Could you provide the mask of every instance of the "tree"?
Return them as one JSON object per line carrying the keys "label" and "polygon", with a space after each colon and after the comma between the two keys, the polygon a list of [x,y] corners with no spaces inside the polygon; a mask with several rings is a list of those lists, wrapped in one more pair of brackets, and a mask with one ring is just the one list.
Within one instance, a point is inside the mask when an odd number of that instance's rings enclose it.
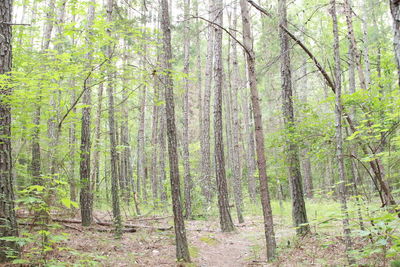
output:
{"label": "tree", "polygon": [[[239,115],[238,94],[240,83],[239,69],[238,65],[237,46],[237,42],[233,40],[232,45],[232,65],[233,79],[231,99],[232,111],[232,138],[233,154],[231,155],[233,159],[233,175],[234,197],[237,214],[239,223],[243,223],[244,221],[242,212],[243,208],[242,183],[241,179],[240,152],[240,145],[239,138],[240,134]],[[236,38],[237,18],[237,7],[235,4],[233,12],[233,17],[232,34],[234,38]]]}
{"label": "tree", "polygon": [[[335,77],[335,112],[336,134],[336,149],[338,165],[339,177],[339,194],[341,205],[341,209],[344,216],[342,220],[344,232],[345,239],[346,251],[349,252],[352,247],[352,243],[350,235],[349,218],[347,206],[346,189],[345,169],[344,162],[343,147],[342,124],[342,108],[343,110],[341,99],[341,70],[339,46],[339,41],[338,24],[336,12],[336,0],[331,0],[331,12],[333,23],[333,27],[334,43],[333,45],[335,65],[334,71]],[[349,258],[349,263],[351,264],[355,262]]]}
{"label": "tree", "polygon": [[[218,204],[220,220],[220,227],[223,232],[229,232],[234,230],[234,227],[229,208],[229,202],[226,179],[224,154],[223,137],[222,112],[222,100],[223,78],[222,46],[222,29],[219,27],[214,27],[214,37],[215,35],[214,52],[215,59],[214,66],[214,79],[215,83],[214,88],[214,135],[215,163],[216,177],[218,196]],[[223,16],[223,11],[222,0],[217,0],[214,5],[216,14],[215,21],[217,24],[222,26]]]}
{"label": "tree", "polygon": [[[183,148],[184,174],[184,183],[185,205],[185,217],[190,219],[192,211],[191,197],[192,183],[192,179],[190,171],[189,139],[189,115],[190,111],[189,100],[189,91],[190,87],[189,82],[189,77],[190,65],[189,67],[190,59],[190,39],[185,37],[184,44],[184,64],[183,73],[185,74],[184,79],[184,85],[185,89],[183,103],[183,138],[182,142]],[[189,36],[190,32],[189,19],[190,4],[190,0],[185,0],[184,5],[184,15],[185,25],[184,36]]]}
{"label": "tree", "polygon": [[[289,38],[284,30],[280,26],[279,31],[281,50],[281,73],[282,95],[282,105],[284,125],[286,132],[286,159],[288,164],[291,190],[292,200],[292,216],[294,225],[298,235],[302,235],[307,234],[310,230],[308,223],[306,209],[303,195],[302,180],[300,169],[299,148],[293,136],[295,132],[295,123],[293,103],[292,81],[290,55],[290,51]],[[286,0],[280,0],[279,3],[280,23],[283,27],[287,27],[287,13]]]}
{"label": "tree", "polygon": [[247,0],[241,0],[240,2],[242,18],[243,36],[243,42],[246,49],[247,69],[249,79],[253,112],[256,145],[257,163],[259,174],[261,200],[264,222],[264,226],[267,248],[267,256],[268,260],[272,260],[275,256],[276,252],[276,244],[273,223],[272,210],[270,200],[268,185],[268,181],[266,169],[264,135],[262,123],[262,114],[261,112],[259,95],[257,85],[257,79],[255,67],[255,56],[253,48],[253,42]]}
{"label": "tree", "polygon": [[[83,226],[90,226],[92,222],[93,218],[92,212],[93,208],[93,196],[91,190],[91,184],[90,180],[91,172],[91,120],[91,88],[84,88],[83,103],[85,105],[82,109],[81,130],[80,165],[80,181],[81,183],[80,200],[82,223]],[[90,31],[94,21],[96,0],[91,0],[88,7],[88,23],[86,28],[89,33],[88,43],[88,47],[91,47],[90,38]],[[91,49],[86,55],[89,65],[91,62],[93,57]]]}
{"label": "tree", "polygon": [[[115,238],[121,238],[122,234],[122,221],[119,203],[118,175],[117,170],[117,151],[116,130],[115,121],[114,98],[113,72],[109,69],[107,73],[107,84],[108,106],[109,139],[110,140],[111,160],[111,187],[112,203],[113,219],[115,227]],[[107,4],[106,6],[108,27],[107,32],[110,37],[112,37],[112,29],[111,31],[113,16],[112,18],[113,8],[113,0],[107,0]],[[112,46],[110,43],[107,48],[107,57],[110,62],[110,69],[112,66]]]}
{"label": "tree", "polygon": [[[205,81],[203,101],[202,115],[201,144],[202,188],[203,194],[206,200],[204,205],[207,207],[211,204],[212,196],[211,166],[210,155],[210,102],[212,82],[213,65],[214,51],[213,49],[214,45],[214,31],[212,25],[208,25],[208,30],[207,51],[205,71]],[[209,0],[209,18],[211,21],[214,20],[214,0]]]}
{"label": "tree", "polygon": [[190,262],[190,258],[182,210],[180,187],[179,168],[177,148],[177,140],[175,120],[175,111],[173,87],[173,81],[171,75],[172,67],[171,63],[172,57],[171,34],[171,28],[169,15],[168,0],[162,0],[161,3],[162,14],[161,23],[163,51],[162,60],[164,72],[163,79],[165,86],[165,105],[166,123],[168,142],[169,163],[170,169],[170,176],[174,222],[176,249],[176,257],[178,261]]}
{"label": "tree", "polygon": [[400,1],[396,0],[390,0],[390,9],[393,21],[393,28],[394,34],[393,41],[395,57],[397,65],[398,73],[399,85],[400,87]]}
{"label": "tree", "polygon": [[[7,99],[11,94],[11,89],[5,82],[0,89],[0,237],[18,237],[18,228],[15,211],[15,202],[12,171],[13,169],[12,165],[11,130],[11,107]],[[12,0],[0,1],[0,34],[2,39],[0,47],[0,71],[1,79],[7,82],[10,73],[12,69],[12,48],[11,44],[12,36],[11,22],[12,16]],[[18,252],[18,244],[14,241],[8,241],[0,239],[0,263],[7,262],[9,254],[6,253],[10,251]]]}

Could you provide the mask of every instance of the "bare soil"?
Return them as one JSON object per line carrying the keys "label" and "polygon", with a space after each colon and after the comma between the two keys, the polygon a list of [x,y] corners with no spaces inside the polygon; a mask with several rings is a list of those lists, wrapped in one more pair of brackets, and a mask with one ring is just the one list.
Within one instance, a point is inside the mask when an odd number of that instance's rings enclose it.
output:
{"label": "bare soil", "polygon": [[149,218],[131,219],[127,223],[147,226],[133,233],[125,233],[122,239],[116,241],[111,232],[99,232],[98,227],[84,229],[78,224],[64,224],[64,228],[59,230],[69,235],[67,240],[49,255],[51,259],[77,266],[177,266],[219,267],[260,266],[342,266],[346,265],[344,250],[340,237],[312,235],[301,239],[296,239],[292,228],[280,224],[279,219],[275,219],[276,223],[275,228],[278,247],[278,258],[272,262],[267,263],[265,257],[265,242],[262,219],[261,217],[246,217],[244,224],[236,225],[236,231],[231,233],[223,233],[219,230],[219,226],[217,218],[211,221],[193,220],[186,221],[186,226],[192,263],[184,265],[175,261],[174,230],[159,231],[154,228],[173,225],[171,216],[160,219]]}

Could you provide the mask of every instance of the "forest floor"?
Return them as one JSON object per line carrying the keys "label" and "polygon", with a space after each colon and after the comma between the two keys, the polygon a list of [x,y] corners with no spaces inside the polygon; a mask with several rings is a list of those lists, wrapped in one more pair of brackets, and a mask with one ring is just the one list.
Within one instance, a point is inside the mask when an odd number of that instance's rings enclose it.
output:
{"label": "forest floor", "polygon": [[[340,236],[340,226],[337,234],[325,235],[314,234],[300,240],[295,237],[294,229],[281,222],[279,217],[275,218],[275,228],[278,247],[278,256],[276,260],[270,263],[265,262],[265,241],[262,216],[245,217],[245,223],[236,225],[236,231],[232,233],[222,233],[219,229],[218,217],[211,220],[192,220],[186,221],[187,234],[192,263],[184,265],[177,264],[175,260],[174,231],[170,229],[160,231],[155,228],[173,225],[172,217],[159,218],[155,217],[131,218],[126,223],[144,226],[133,233],[124,233],[122,240],[115,240],[111,232],[98,232],[99,228],[84,229],[77,224],[63,224],[66,228],[59,230],[68,234],[68,239],[63,244],[64,249],[55,249],[51,256],[54,261],[87,266],[196,266],[200,267],[273,266],[345,266],[345,257],[343,243]],[[103,216],[102,220],[108,219]]]}

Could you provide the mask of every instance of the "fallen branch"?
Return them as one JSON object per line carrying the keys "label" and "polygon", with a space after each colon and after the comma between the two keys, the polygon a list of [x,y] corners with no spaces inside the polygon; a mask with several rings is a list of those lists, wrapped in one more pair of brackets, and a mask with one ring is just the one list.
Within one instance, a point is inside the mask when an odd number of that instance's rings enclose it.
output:
{"label": "fallen branch", "polygon": [[[114,231],[114,229],[97,228],[96,228],[92,228],[92,229],[97,231],[100,232],[105,232],[110,233]],[[121,230],[123,231],[121,232],[128,233],[132,233],[137,231],[137,229],[133,228],[126,228]]]}
{"label": "fallen branch", "polygon": [[81,232],[83,232],[83,230],[76,227],[65,224],[61,224],[65,227],[68,228]]}
{"label": "fallen branch", "polygon": [[[157,227],[142,225],[125,224],[121,225],[126,228],[131,228],[140,229],[138,228],[153,229],[163,231],[171,230],[173,228],[172,226],[164,227]],[[72,219],[59,219],[55,218],[51,220],[55,222],[68,223],[81,223],[81,221],[80,220]],[[115,225],[111,222],[107,222],[99,221],[93,223],[103,226],[113,226]]]}

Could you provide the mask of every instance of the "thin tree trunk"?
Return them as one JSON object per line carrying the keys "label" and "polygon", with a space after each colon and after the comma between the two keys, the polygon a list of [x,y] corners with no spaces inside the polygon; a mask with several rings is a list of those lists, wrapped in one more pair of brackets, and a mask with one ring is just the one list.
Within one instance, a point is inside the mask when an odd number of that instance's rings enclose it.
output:
{"label": "thin tree trunk", "polygon": [[100,182],[99,175],[100,177],[100,148],[101,126],[101,120],[103,105],[103,98],[104,84],[100,83],[98,88],[96,116],[95,127],[94,151],[92,176],[91,181],[94,186],[91,188],[95,188],[96,192],[99,192]]}
{"label": "thin tree trunk", "polygon": [[[69,146],[70,168],[69,181],[70,195],[70,199],[75,202],[77,201],[77,193],[75,173],[76,169],[76,158],[77,141],[76,132],[77,124],[76,120],[73,120],[70,125],[69,130],[69,134],[68,138],[69,142]],[[70,99],[71,107],[76,102],[75,80],[71,78],[70,87],[74,89],[71,92],[71,101]],[[71,44],[73,47],[76,44],[75,35],[72,35],[72,39]],[[75,13],[72,17],[72,23],[76,23],[76,16]],[[76,106],[72,110],[72,114],[76,114]]]}
{"label": "thin tree trunk", "polygon": [[[218,193],[218,203],[220,219],[220,227],[223,232],[229,232],[234,230],[234,227],[229,208],[229,201],[227,187],[225,168],[224,150],[223,141],[222,103],[223,75],[222,48],[222,29],[219,27],[214,27],[214,34],[215,38],[214,49],[215,60],[214,65],[214,79],[215,83],[214,90],[214,138],[215,142],[214,146],[215,152],[216,178]],[[216,14],[215,23],[222,26],[223,20],[223,5],[222,0],[216,0],[214,5]]]}
{"label": "thin tree trunk", "polygon": [[[11,94],[11,88],[4,86],[0,92],[0,178],[0,238],[9,237],[18,237],[18,228],[15,211],[15,201],[12,171],[13,169],[12,165],[11,130],[11,108],[7,99]],[[2,42],[0,48],[0,75],[8,75],[12,68],[12,48],[11,44],[12,36],[12,32],[11,25],[4,23],[0,25],[0,34],[2,38]],[[16,242],[10,241],[0,240],[0,263],[8,261],[10,254],[7,254],[7,249],[12,250],[16,255],[19,249]],[[5,22],[11,22],[12,16],[12,0],[0,1],[0,21]]]}
{"label": "thin tree trunk", "polygon": [[[81,182],[80,200],[82,223],[83,226],[90,226],[93,220],[92,209],[93,196],[91,190],[90,175],[91,163],[90,159],[91,155],[91,88],[84,88],[85,90],[83,97],[83,104],[86,105],[82,108],[81,131],[80,164],[80,184]],[[88,41],[88,47],[91,47],[90,37],[91,33],[91,27],[92,27],[95,14],[95,8],[96,2],[95,0],[91,0],[88,9],[88,20],[86,28],[89,36]],[[92,52],[91,50],[87,53],[86,57],[89,68],[92,61]],[[86,84],[90,84],[90,81]]]}
{"label": "thin tree trunk", "polygon": [[267,256],[268,260],[272,260],[275,256],[276,252],[276,244],[273,223],[272,210],[270,200],[268,185],[268,180],[266,170],[265,150],[261,108],[259,95],[257,87],[257,79],[255,67],[255,57],[253,49],[253,41],[252,37],[249,12],[246,0],[240,0],[242,19],[243,35],[244,45],[250,54],[247,54],[247,68],[250,85],[251,97],[252,102],[255,132],[257,162],[259,174],[262,210],[263,208],[264,226],[267,249]]}
{"label": "thin tree trunk", "polygon": [[[212,186],[211,171],[210,148],[210,101],[212,81],[213,60],[214,54],[213,48],[214,44],[214,33],[212,25],[208,25],[208,32],[207,51],[205,71],[205,83],[203,103],[202,127],[201,150],[201,155],[202,191],[205,198],[205,202],[204,205],[206,209],[210,206],[212,198]],[[209,0],[209,19],[213,21],[214,17],[213,0]]]}
{"label": "thin tree trunk", "polygon": [[[342,220],[345,240],[346,252],[349,253],[352,247],[352,243],[350,235],[349,218],[347,206],[346,187],[345,171],[343,149],[342,122],[342,113],[341,90],[341,70],[340,61],[339,42],[338,25],[336,11],[336,0],[331,0],[331,11],[333,22],[334,48],[333,46],[334,51],[335,69],[334,67],[335,81],[335,97],[336,101],[335,110],[336,134],[336,150],[338,163],[339,179],[338,190],[339,188],[339,196],[341,204],[341,210],[344,216]],[[349,264],[354,263],[348,254]]]}
{"label": "thin tree trunk", "polygon": [[[141,93],[140,100],[139,126],[138,130],[137,143],[137,182],[136,187],[137,193],[139,198],[142,198],[146,203],[147,199],[147,195],[145,173],[145,164],[146,160],[145,145],[145,127],[146,107],[147,87],[148,86],[144,85]],[[140,60],[140,64],[141,68],[145,68],[145,60],[147,49],[146,43],[142,47],[142,52]],[[143,5],[142,10],[141,22],[143,29],[146,29],[147,26],[146,9]],[[143,35],[146,34],[145,30],[141,30]]]}
{"label": "thin tree trunk", "polygon": [[[189,93],[190,87],[189,83],[190,59],[190,39],[185,37],[184,42],[184,64],[183,73],[185,74],[184,79],[184,87],[183,112],[183,138],[182,142],[183,148],[184,174],[184,184],[185,206],[185,217],[186,219],[190,218],[192,213],[191,192],[193,186],[192,183],[192,179],[190,171],[189,139],[189,115],[190,111],[189,100]],[[190,5],[190,0],[185,0],[184,3],[184,36],[190,36],[190,23],[189,19]]]}
{"label": "thin tree trunk", "polygon": [[[281,71],[283,111],[283,115],[284,127],[288,136],[286,139],[286,145],[285,149],[286,159],[288,164],[292,199],[292,219],[298,235],[304,235],[310,232],[310,228],[308,224],[307,216],[303,193],[301,172],[300,171],[299,149],[295,140],[292,140],[295,129],[295,123],[293,103],[292,77],[291,72],[290,51],[289,38],[280,26],[279,30],[281,49]],[[280,0],[279,3],[280,23],[283,27],[287,28],[287,13],[286,0]]]}
{"label": "thin tree trunk", "polygon": [[[232,102],[232,123],[233,121],[232,130],[232,138],[233,152],[232,156],[233,160],[233,178],[234,196],[236,209],[239,223],[243,223],[244,221],[242,212],[243,208],[242,183],[241,178],[240,153],[241,149],[240,148],[239,134],[240,128],[239,121],[238,98],[238,94],[240,83],[240,77],[238,64],[237,47],[237,42],[233,40],[232,45],[232,68],[233,74],[232,95],[231,104]],[[237,5],[234,5],[232,30],[232,34],[236,39],[237,17]]]}
{"label": "thin tree trunk", "polygon": [[393,21],[393,27],[394,35],[393,40],[394,50],[398,71],[398,79],[399,79],[398,83],[400,87],[400,1],[398,0],[390,0],[390,10],[392,15]]}
{"label": "thin tree trunk", "polygon": [[[111,188],[112,204],[113,218],[115,229],[115,238],[121,238],[122,234],[122,220],[120,211],[119,196],[117,165],[117,149],[116,131],[115,122],[114,99],[114,94],[113,73],[109,69],[107,72],[107,83],[108,105],[109,138],[110,142],[111,158]],[[112,22],[113,5],[113,0],[107,0],[106,10],[107,14],[107,22],[110,23]],[[112,45],[108,43],[107,52],[108,61],[112,62]],[[110,38],[112,38],[112,32],[111,28],[107,28],[107,33]]]}
{"label": "thin tree trunk", "polygon": [[[32,139],[32,153],[31,168],[33,180],[33,184],[41,184],[42,182],[41,173],[42,175],[41,166],[41,157],[40,134],[41,108],[41,97],[39,92],[39,94],[35,108],[33,122],[35,126],[33,130]],[[54,18],[55,0],[48,0],[48,6],[49,8],[46,14],[46,21],[44,25],[43,36],[41,47],[41,52],[43,53],[49,49],[54,22],[53,23]]]}
{"label": "thin tree trunk", "polygon": [[145,201],[147,201],[147,196],[145,176],[144,169],[145,171],[145,159],[146,155],[145,150],[145,128],[144,130],[145,124],[146,101],[146,86],[144,86],[142,90],[143,90],[141,94],[140,101],[140,114],[138,135],[137,156],[137,185],[136,187],[138,195]]}
{"label": "thin tree trunk", "polygon": [[[159,188],[160,193],[161,201],[165,203],[166,203],[167,199],[167,194],[164,184],[165,186],[166,176],[166,165],[165,161],[166,151],[166,141],[165,137],[166,125],[165,110],[165,106],[164,104],[160,106],[159,107],[159,114],[160,126],[158,140],[159,138],[159,171],[160,169],[159,176],[159,184],[160,190]],[[162,97],[163,101],[166,98]]]}
{"label": "thin tree trunk", "polygon": [[[250,105],[249,101],[250,99],[247,93],[248,92],[244,92],[243,101],[243,114],[246,133],[247,149],[246,150],[246,163],[248,186],[248,190],[250,198],[254,204],[256,201],[256,190],[255,171],[256,167],[255,158],[254,129]],[[247,90],[247,85],[243,87]]]}
{"label": "thin tree trunk", "polygon": [[178,261],[190,262],[190,258],[182,210],[180,189],[179,166],[177,148],[177,141],[175,121],[174,93],[173,90],[173,81],[171,76],[172,66],[171,62],[172,58],[171,33],[171,28],[169,15],[168,2],[167,0],[162,0],[161,3],[162,13],[161,28],[163,36],[163,67],[165,73],[163,79],[165,85],[166,121],[168,141],[168,148],[170,167],[170,175],[174,221],[176,253],[176,257]]}

